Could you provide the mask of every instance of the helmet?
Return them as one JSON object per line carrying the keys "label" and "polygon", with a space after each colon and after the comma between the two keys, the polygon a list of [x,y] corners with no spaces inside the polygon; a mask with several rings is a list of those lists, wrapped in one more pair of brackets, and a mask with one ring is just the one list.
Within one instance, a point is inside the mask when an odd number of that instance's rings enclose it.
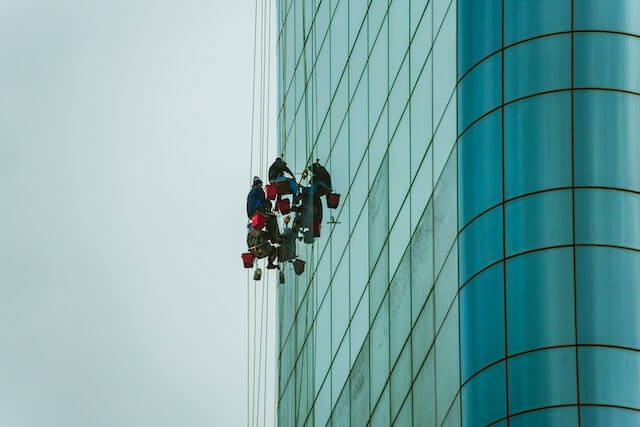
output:
{"label": "helmet", "polygon": [[262,184],[262,180],[257,176],[254,176],[253,179],[253,184],[254,186],[260,184]]}

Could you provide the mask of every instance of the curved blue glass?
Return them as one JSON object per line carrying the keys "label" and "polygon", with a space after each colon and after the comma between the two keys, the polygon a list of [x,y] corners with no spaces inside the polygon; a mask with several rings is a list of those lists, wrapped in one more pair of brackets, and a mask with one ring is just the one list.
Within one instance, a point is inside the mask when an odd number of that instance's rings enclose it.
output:
{"label": "curved blue glass", "polygon": [[513,354],[542,347],[571,344],[575,342],[574,326],[573,265],[573,248],[559,248],[526,254],[508,260],[506,268],[507,280],[507,311],[508,353]]}
{"label": "curved blue glass", "polygon": [[544,91],[568,88],[571,86],[571,36],[565,34],[540,38],[523,43],[510,48],[505,51],[504,78],[504,84],[505,102],[521,97]]}
{"label": "curved blue glass", "polygon": [[640,35],[640,3],[636,0],[574,0],[574,28],[577,30],[602,30],[623,32]]}
{"label": "curved blue glass", "polygon": [[505,16],[504,23],[505,27],[504,44],[508,45],[521,40],[545,34],[564,31],[569,31],[571,28],[571,0],[540,0],[536,1],[524,0],[504,0],[504,10]]}
{"label": "curved blue glass", "polygon": [[640,253],[624,249],[600,247],[576,247],[577,269],[578,342],[588,344],[608,344],[636,348],[640,349],[640,291]]}
{"label": "curved blue glass", "polygon": [[499,106],[501,103],[502,66],[501,55],[500,53],[489,58],[480,64],[475,68],[461,81],[457,92],[458,98],[458,135],[472,122],[488,111]]}
{"label": "curved blue glass", "polygon": [[476,219],[461,233],[459,243],[459,283],[462,285],[474,274],[491,263],[498,261],[503,258],[502,213],[502,207],[500,206],[484,214]]}
{"label": "curved blue glass", "polygon": [[540,190],[571,185],[571,96],[569,92],[561,92],[536,96],[505,106],[505,188],[506,198]]}
{"label": "curved blue glass", "polygon": [[459,177],[458,184],[458,217],[459,223],[457,227],[461,228],[474,217],[486,209],[502,201],[502,136],[502,123],[500,111],[495,111],[477,123],[467,131],[459,141],[458,152],[458,173]]}
{"label": "curved blue glass", "polygon": [[533,249],[551,246],[572,244],[572,195],[570,190],[559,190],[541,193],[517,199],[508,203],[505,210],[506,220],[506,248],[507,256]]}
{"label": "curved blue glass", "polygon": [[505,357],[504,320],[504,302],[503,271],[502,262],[481,273],[462,289],[460,295],[460,336],[461,358],[461,373],[463,382],[473,374],[493,362]]}
{"label": "curved blue glass", "polygon": [[[538,427],[542,426],[547,427],[569,427],[578,426],[578,412],[577,407],[561,407],[535,411],[510,418],[510,427]],[[584,418],[582,421],[582,426],[584,426]]]}
{"label": "curved blue glass", "polygon": [[546,406],[576,404],[577,393],[575,348],[559,348],[548,350],[538,351],[509,359],[508,366],[509,388],[509,411],[512,413]]}
{"label": "curved blue glass", "polygon": [[614,190],[588,189],[576,189],[575,194],[576,243],[581,244],[606,244],[636,248],[640,248],[640,196],[633,193]]}
{"label": "curved blue glass", "polygon": [[462,75],[472,66],[480,60],[501,47],[502,7],[502,0],[489,0],[480,2],[476,0],[458,0],[458,76]]}
{"label": "curved blue glass", "polygon": [[628,350],[598,347],[582,347],[578,349],[580,374],[580,391],[581,403],[614,405],[640,409],[640,388],[637,380],[640,376],[640,352]]}
{"label": "curved blue glass", "polygon": [[606,407],[581,407],[581,427],[618,426],[640,426],[640,412],[626,409]]}
{"label": "curved blue glass", "polygon": [[463,387],[462,392],[462,426],[467,427],[485,426],[496,420],[506,416],[506,382],[505,377],[506,371],[504,362],[501,362],[476,376]]}
{"label": "curved blue glass", "polygon": [[608,88],[640,92],[640,74],[638,70],[640,66],[640,38],[617,34],[595,33],[576,33],[574,37],[574,87]]}
{"label": "curved blue glass", "polygon": [[586,91],[576,91],[574,95],[575,133],[575,185],[580,186],[599,186],[623,188],[640,191],[640,168],[636,165],[640,155],[640,96],[612,91],[588,90]]}

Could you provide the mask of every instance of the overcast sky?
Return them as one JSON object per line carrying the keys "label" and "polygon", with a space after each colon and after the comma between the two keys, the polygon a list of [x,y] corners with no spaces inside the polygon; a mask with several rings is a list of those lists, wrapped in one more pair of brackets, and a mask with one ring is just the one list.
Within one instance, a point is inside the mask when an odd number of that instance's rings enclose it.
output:
{"label": "overcast sky", "polygon": [[[249,0],[108,0],[0,0],[0,426],[23,427],[163,427],[246,426],[246,272],[241,269],[240,255],[246,243],[244,207],[249,175],[248,154],[251,108],[251,67],[253,43],[253,2]],[[273,301],[269,308],[273,332]]]}

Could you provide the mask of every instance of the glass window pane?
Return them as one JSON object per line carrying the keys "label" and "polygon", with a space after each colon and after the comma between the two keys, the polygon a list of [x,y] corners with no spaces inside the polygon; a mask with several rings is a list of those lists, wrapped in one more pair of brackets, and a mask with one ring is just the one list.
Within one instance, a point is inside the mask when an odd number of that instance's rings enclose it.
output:
{"label": "glass window pane", "polygon": [[[339,266],[332,282],[331,289],[331,297],[333,302],[335,302],[332,306],[332,347],[335,351],[343,337],[348,325],[350,313],[348,304],[346,303],[349,299],[348,258],[348,254],[346,254]],[[304,316],[299,316],[298,319],[304,319]],[[299,330],[304,328],[298,328]]]}
{"label": "glass window pane", "polygon": [[598,186],[622,188],[640,191],[640,170],[637,166],[637,160],[640,155],[640,96],[616,92],[595,90],[593,91],[578,91],[574,94],[575,100],[575,181],[577,186]]}
{"label": "glass window pane", "polygon": [[375,315],[383,299],[386,294],[389,282],[388,245],[385,245],[372,273],[369,285],[370,315],[370,321],[373,321]]}
{"label": "glass window pane", "polygon": [[[373,48],[369,60],[369,75],[371,78],[369,82],[369,93],[370,97],[369,106],[369,120],[376,123],[387,97],[388,81],[388,55],[387,22],[385,18],[384,24],[374,45],[373,44],[373,37],[375,37],[375,30],[371,26],[369,32],[370,44]],[[373,2],[373,4],[381,4],[383,2]],[[373,125],[371,125],[369,130],[373,131]],[[370,24],[372,23],[370,9]],[[374,9],[372,4],[371,8]]]}
{"label": "glass window pane", "polygon": [[398,412],[408,392],[412,382],[411,367],[411,346],[409,341],[404,348],[395,366],[390,378],[391,384],[391,417],[394,418]]}
{"label": "glass window pane", "polygon": [[459,192],[458,196],[459,204],[459,227],[461,228],[474,217],[491,206],[499,203],[502,199],[502,127],[501,113],[499,110],[484,118],[467,131],[460,140],[458,149],[459,161]]}
{"label": "glass window pane", "polygon": [[457,209],[457,166],[456,153],[453,152],[437,185],[434,192],[434,230],[435,240],[434,244],[435,256],[435,262],[434,266],[436,273],[443,264],[456,237],[457,233],[457,222],[455,213]]}
{"label": "glass window pane", "polygon": [[558,248],[522,255],[507,261],[507,322],[509,355],[537,348],[575,343],[574,325],[573,268],[573,248]]}
{"label": "glass window pane", "polygon": [[453,307],[446,319],[436,339],[436,375],[437,411],[438,425],[441,424],[446,414],[448,407],[455,397],[460,385],[459,364],[459,334],[458,305],[454,303]]}
{"label": "glass window pane", "polygon": [[480,426],[485,426],[496,420],[506,416],[506,382],[505,377],[506,371],[504,361],[479,374],[466,384],[462,391],[462,422],[465,427]]}
{"label": "glass window pane", "polygon": [[[326,425],[329,418],[331,407],[331,393],[330,381],[328,378],[322,385],[322,389],[318,394],[314,403],[314,417],[316,425]],[[293,416],[288,420],[282,418],[283,407],[282,409],[282,402],[278,411],[279,417],[279,425],[294,425]],[[296,408],[291,408],[292,412]]]}
{"label": "glass window pane", "polygon": [[415,375],[422,364],[432,344],[434,336],[433,309],[434,310],[433,304],[434,298],[430,297],[425,304],[424,308],[420,314],[412,332],[413,373]]}
{"label": "glass window pane", "polygon": [[393,273],[401,260],[403,255],[409,244],[411,235],[410,226],[410,212],[409,201],[407,200],[402,206],[402,208],[396,219],[389,237],[389,254],[390,272]]}
{"label": "glass window pane", "polygon": [[640,294],[640,253],[623,249],[600,247],[577,247],[576,251],[577,261],[577,281],[578,327],[578,339],[580,343],[604,344],[615,345],[640,349]]}
{"label": "glass window pane", "polygon": [[563,31],[569,31],[571,28],[571,0],[540,0],[533,2],[529,0],[504,0],[505,18],[505,46],[521,40],[545,34]]}
{"label": "glass window pane", "polygon": [[420,166],[411,187],[411,209],[412,233],[421,220],[421,218],[428,203],[432,203],[431,198],[433,186],[432,181],[432,150],[429,149]]}
{"label": "glass window pane", "polygon": [[369,360],[369,344],[368,339],[363,346],[362,350],[357,357],[352,371],[350,375],[351,381],[351,420],[354,425],[360,420],[364,420],[368,418],[369,412]]}
{"label": "glass window pane", "polygon": [[456,100],[454,96],[448,106],[445,113],[437,127],[433,142],[433,158],[434,179],[437,182],[448,160],[455,145],[456,139]]}
{"label": "glass window pane", "polygon": [[455,242],[437,279],[434,292],[435,296],[435,324],[437,330],[443,321],[458,290],[458,254],[457,243]]}
{"label": "glass window pane", "polygon": [[439,33],[434,43],[433,50],[433,69],[434,71],[433,80],[438,83],[433,85],[433,103],[434,119],[437,123],[439,119],[442,115],[456,85],[456,58],[453,53],[456,49],[456,23],[455,6],[452,13],[447,13]]}
{"label": "glass window pane", "polygon": [[506,199],[527,193],[557,187],[571,186],[571,94],[567,93],[553,93],[530,98],[505,106],[505,185]]}
{"label": "glass window pane", "polygon": [[461,402],[459,394],[453,403],[450,408],[449,412],[446,417],[446,418],[440,427],[461,427]]}
{"label": "glass window pane", "polygon": [[372,266],[379,254],[386,240],[389,228],[388,187],[388,166],[387,157],[385,157],[382,165],[378,172],[374,182],[372,184],[368,200],[369,206],[369,228],[370,232],[369,239],[369,259]]}
{"label": "glass window pane", "polygon": [[411,258],[412,256],[411,269],[412,303],[412,323],[416,319],[428,294],[433,282],[433,257],[432,204],[430,201],[416,229],[411,241]]}
{"label": "glass window pane", "polygon": [[411,176],[409,168],[410,160],[409,129],[409,116],[407,112],[403,117],[399,125],[389,148],[389,167],[391,172],[389,175],[389,186],[390,190],[389,199],[389,213],[392,220],[396,217],[407,195],[409,189]]}
{"label": "glass window pane", "polygon": [[[576,87],[585,87],[608,88],[640,92],[640,74],[638,70],[640,63],[640,37],[633,37],[622,35],[598,33],[576,33],[574,41],[574,68],[575,78],[574,82]],[[620,63],[620,58],[625,58],[623,67]]]}
{"label": "glass window pane", "polygon": [[513,413],[545,406],[569,404],[575,404],[577,396],[576,367],[575,368],[576,359],[575,348],[560,348],[550,350],[538,351],[509,359],[508,366],[509,390],[509,411]]}
{"label": "glass window pane", "polygon": [[[332,397],[334,407],[345,383],[347,381],[350,367],[349,354],[348,336],[347,336],[337,352],[331,368]],[[298,364],[299,369],[303,368],[302,364]]]}
{"label": "glass window pane", "polygon": [[350,107],[349,124],[349,137],[350,177],[352,181],[354,176],[364,170],[365,179],[362,181],[366,182],[367,159],[365,153],[368,141],[368,128],[367,107],[368,101],[367,78],[366,73],[357,88]]}
{"label": "glass window pane", "polygon": [[498,360],[505,357],[504,314],[503,265],[500,263],[481,273],[462,289],[460,295],[460,328],[461,364],[462,382],[466,380],[477,371]]}
{"label": "glass window pane", "polygon": [[640,426],[640,411],[635,411],[626,409],[605,407],[581,407],[581,427],[588,427],[613,426]]}
{"label": "glass window pane", "polygon": [[453,9],[455,13],[455,1],[451,7],[450,5],[452,4],[451,0],[433,0],[434,6],[433,5],[434,11],[434,15],[433,19],[435,28],[434,33],[439,29],[442,23],[443,19],[448,12],[449,8]]}
{"label": "glass window pane", "polygon": [[505,102],[525,96],[544,91],[567,88],[571,86],[571,35],[556,35],[533,40],[517,45],[506,50],[504,67],[505,75]]}
{"label": "glass window pane", "polygon": [[[332,416],[332,425],[337,427],[338,426],[349,426],[350,414],[350,403],[349,382],[348,380],[344,385],[335,407]],[[296,425],[302,424],[304,420],[304,415],[299,413],[299,420]]]}
{"label": "glass window pane", "polygon": [[435,417],[435,383],[434,360],[434,353],[432,350],[427,358],[418,375],[413,385],[414,396],[419,397],[419,401],[417,400],[413,408],[414,427],[429,427],[434,426],[436,422]]}
{"label": "glass window pane", "polygon": [[386,105],[379,122],[378,120],[370,115],[369,118],[369,126],[370,132],[373,132],[368,148],[369,156],[369,176],[370,184],[376,179],[379,169],[387,157],[388,139],[388,129],[387,110]]}
{"label": "glass window pane", "polygon": [[480,2],[476,0],[459,0],[458,7],[458,30],[459,34],[458,59],[458,76],[462,75],[473,65],[492,52],[500,49],[502,36],[501,32],[502,22],[502,0],[491,0]]}
{"label": "glass window pane", "polygon": [[409,334],[411,327],[410,263],[410,251],[406,251],[391,283],[390,288],[390,359],[391,365],[393,365],[401,350]]}
{"label": "glass window pane", "polygon": [[369,303],[368,292],[365,291],[359,304],[353,315],[350,326],[350,336],[351,356],[351,360],[354,361],[357,355],[360,350],[363,343],[367,336],[369,329]]}
{"label": "glass window pane", "polygon": [[[423,72],[418,81],[411,98],[411,175],[415,175],[426,151],[432,136],[431,83],[431,60],[429,60]],[[429,179],[431,179],[431,173],[429,173]],[[429,169],[431,166],[431,162],[429,162]]]}
{"label": "glass window pane", "polygon": [[581,189],[575,191],[576,221],[576,243],[587,243],[608,244],[636,248],[640,248],[640,224],[637,220],[640,216],[640,198],[637,194],[614,190]]}
{"label": "glass window pane", "polygon": [[405,401],[400,411],[395,420],[393,425],[398,426],[412,426],[412,396],[411,391]]}
{"label": "glass window pane", "polygon": [[388,297],[385,297],[377,316],[372,326],[370,336],[370,365],[371,363],[370,375],[371,405],[374,406],[387,380],[389,369],[389,324]]}
{"label": "glass window pane", "polygon": [[637,379],[640,375],[640,352],[627,350],[597,347],[590,348],[582,347],[578,349],[580,373],[580,393],[581,403],[604,404],[621,406],[633,408],[640,408],[640,390]]}
{"label": "glass window pane", "polygon": [[[371,425],[375,425],[386,426],[391,425],[390,412],[390,406],[389,387],[387,386],[384,391],[377,404],[371,417]],[[375,404],[375,400],[373,403]]]}
{"label": "glass window pane", "polygon": [[640,3],[636,0],[574,0],[574,25],[576,30],[603,30],[624,32],[632,34],[640,35]]}
{"label": "glass window pane", "polygon": [[[542,426],[549,427],[567,427],[580,425],[578,423],[578,418],[577,407],[564,407],[560,408],[556,408],[536,411],[520,415],[510,419],[510,427],[538,427]],[[585,426],[585,419],[583,415],[581,422],[583,427]],[[603,425],[607,424],[599,424]]]}
{"label": "glass window pane", "polygon": [[408,66],[408,60],[405,56],[407,50],[409,46],[409,0],[395,0],[390,3],[388,16],[389,22],[389,69],[391,78],[394,78],[404,58],[405,66]]}
{"label": "glass window pane", "polygon": [[544,247],[568,244],[572,244],[572,194],[570,190],[562,190],[541,193],[511,201],[506,206],[506,231],[507,235],[506,244],[507,256],[525,251]]}
{"label": "glass window pane", "polygon": [[483,268],[503,258],[502,225],[502,207],[500,206],[484,214],[472,222],[460,235],[459,248],[459,264],[460,268],[459,279],[460,285],[464,284],[471,276]]}
{"label": "glass window pane", "polygon": [[[476,67],[460,82],[458,90],[458,135],[475,120],[487,112],[501,105],[502,97],[502,58],[500,52],[480,64]],[[483,8],[485,3],[480,3],[475,0],[468,0],[475,2]],[[474,37],[477,39],[482,39],[482,37]]]}
{"label": "glass window pane", "polygon": [[[432,21],[431,12],[433,3],[429,1],[425,11],[425,5],[428,0],[411,0],[411,14],[410,18],[413,31],[418,23],[419,18],[421,20],[413,38],[410,49],[411,55],[411,87],[413,88],[418,78],[426,77],[426,79],[429,83],[429,89],[431,89],[431,72],[427,70],[425,63],[432,44]],[[424,66],[425,67],[421,76],[420,73]],[[427,99],[431,100],[430,95]]]}

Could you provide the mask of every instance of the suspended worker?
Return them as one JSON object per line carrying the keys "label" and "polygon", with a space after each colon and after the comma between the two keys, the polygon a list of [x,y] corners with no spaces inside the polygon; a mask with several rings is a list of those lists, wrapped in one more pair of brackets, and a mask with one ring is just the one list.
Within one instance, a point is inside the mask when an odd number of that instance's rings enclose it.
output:
{"label": "suspended worker", "polygon": [[[299,187],[296,181],[293,173],[288,167],[285,161],[280,157],[276,157],[275,161],[270,167],[268,173],[270,183],[275,184],[282,182],[286,182],[289,184],[289,188],[291,192],[294,196],[294,205],[297,204],[298,197],[299,191]],[[285,173],[289,174],[291,178],[285,176]]]}
{"label": "suspended worker", "polygon": [[[264,212],[266,207],[266,202],[270,202],[266,198],[264,191],[262,187],[262,181],[259,177],[255,176],[253,179],[252,187],[247,197],[247,215],[250,220],[257,212]],[[268,211],[269,209],[265,210]]]}
{"label": "suspended worker", "polygon": [[315,197],[320,197],[329,194],[332,190],[331,177],[326,168],[319,163],[319,159],[309,167],[312,173],[311,182],[311,194]]}

